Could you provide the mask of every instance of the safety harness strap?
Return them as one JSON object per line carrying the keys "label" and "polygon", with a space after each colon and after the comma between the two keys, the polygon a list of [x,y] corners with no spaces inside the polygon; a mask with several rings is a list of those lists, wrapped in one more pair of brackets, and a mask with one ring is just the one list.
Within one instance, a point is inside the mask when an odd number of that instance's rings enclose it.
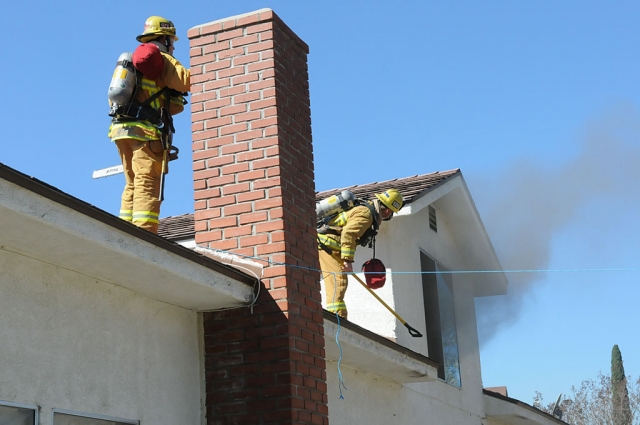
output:
{"label": "safety harness strap", "polygon": [[375,249],[375,237],[377,233],[379,226],[378,222],[376,218],[377,214],[373,205],[368,202],[362,203],[369,209],[371,214],[373,218],[372,226],[364,232],[362,236],[359,239],[359,245],[364,247],[368,246]]}
{"label": "safety harness strap", "polygon": [[[372,226],[366,230],[358,240],[358,245],[375,249],[375,238],[379,225],[375,208],[371,203],[362,200],[356,199],[354,207],[362,205],[368,208],[373,218]],[[342,212],[338,212],[317,222],[317,233],[324,235],[332,235],[339,236],[341,232],[341,227],[328,225],[329,223],[337,217]],[[331,254],[331,249],[325,244],[321,242],[320,237],[318,237],[318,243],[321,248]]]}
{"label": "safety harness strap", "polygon": [[164,93],[168,93],[169,89],[168,87],[164,87],[142,103],[134,101],[120,106],[113,112],[109,114],[114,117],[114,122],[125,122],[130,121],[145,120],[158,127],[162,127],[162,121],[160,112],[149,105]]}
{"label": "safety harness strap", "polygon": [[135,103],[130,103],[118,107],[112,115],[115,122],[119,122],[140,121],[144,120],[149,122],[155,126],[160,127],[162,122],[160,114],[158,111],[151,107]]}
{"label": "safety harness strap", "polygon": [[319,236],[317,239],[319,247],[328,254],[330,255],[332,254],[332,250],[320,240]]}

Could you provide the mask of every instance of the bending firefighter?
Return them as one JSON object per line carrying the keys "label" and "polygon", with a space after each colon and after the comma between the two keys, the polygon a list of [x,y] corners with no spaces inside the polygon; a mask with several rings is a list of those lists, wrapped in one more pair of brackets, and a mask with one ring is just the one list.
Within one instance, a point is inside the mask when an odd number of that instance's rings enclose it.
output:
{"label": "bending firefighter", "polygon": [[135,38],[141,43],[133,53],[123,53],[120,57],[109,88],[110,114],[113,118],[108,135],[116,144],[124,168],[125,186],[122,196],[120,218],[157,234],[159,214],[164,190],[164,176],[168,171],[168,160],[177,158],[177,149],[172,146],[173,126],[172,115],[182,112],[186,103],[185,97],[190,89],[190,70],[185,68],[173,56],[174,42],[178,40],[174,23],[157,15],[146,19],[143,33]]}
{"label": "bending firefighter", "polygon": [[[390,189],[376,195],[374,201],[346,200],[338,194],[336,204],[342,204],[337,213],[330,215],[318,223],[318,244],[321,273],[324,280],[327,310],[336,313],[341,317],[346,319],[348,315],[347,309],[344,299],[348,283],[347,273],[353,273],[353,263],[357,245],[370,246],[377,232],[382,221],[390,220],[393,214],[398,212],[403,206],[403,197],[396,189]],[[342,195],[347,194],[353,196],[349,191],[343,191]],[[332,197],[327,199],[331,202]],[[319,208],[323,207],[321,202]]]}

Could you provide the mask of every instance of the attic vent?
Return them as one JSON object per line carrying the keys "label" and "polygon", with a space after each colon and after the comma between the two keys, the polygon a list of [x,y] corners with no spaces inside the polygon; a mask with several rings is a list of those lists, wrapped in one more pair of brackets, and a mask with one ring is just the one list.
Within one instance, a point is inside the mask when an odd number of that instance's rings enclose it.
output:
{"label": "attic vent", "polygon": [[428,206],[429,220],[429,228],[435,232],[437,232],[437,224],[436,211],[434,207],[430,206]]}

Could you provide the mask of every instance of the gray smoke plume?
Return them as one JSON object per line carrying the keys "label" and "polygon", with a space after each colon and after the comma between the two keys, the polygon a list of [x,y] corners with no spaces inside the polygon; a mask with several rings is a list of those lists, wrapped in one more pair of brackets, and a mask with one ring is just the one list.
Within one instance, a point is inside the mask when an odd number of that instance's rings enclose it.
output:
{"label": "gray smoke plume", "polygon": [[[622,105],[604,116],[589,123],[580,142],[580,149],[576,156],[563,164],[548,165],[523,159],[496,175],[480,179],[471,189],[477,202],[479,211],[502,265],[505,270],[537,270],[549,268],[551,243],[554,236],[571,222],[591,202],[606,199],[612,207],[638,202],[640,198],[640,114],[632,105]],[[508,327],[516,322],[524,298],[533,284],[546,278],[543,273],[509,273],[509,295],[476,299],[480,342],[487,342],[503,327]],[[601,226],[612,226],[607,217],[600,217],[593,222]],[[599,241],[592,241],[595,247]]]}

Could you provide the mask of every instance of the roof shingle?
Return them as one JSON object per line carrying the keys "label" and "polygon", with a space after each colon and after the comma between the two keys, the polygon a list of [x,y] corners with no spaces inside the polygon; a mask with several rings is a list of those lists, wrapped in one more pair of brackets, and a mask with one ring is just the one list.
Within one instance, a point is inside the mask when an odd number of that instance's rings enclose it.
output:
{"label": "roof shingle", "polygon": [[350,190],[357,198],[366,199],[373,199],[374,195],[388,189],[394,188],[402,194],[405,204],[409,204],[416,199],[426,190],[436,185],[452,176],[461,170],[458,169],[444,171],[412,176],[384,181],[327,190],[316,193],[316,201],[319,201],[327,197],[338,193],[343,190]]}
{"label": "roof shingle", "polygon": [[194,222],[194,214],[185,214],[177,216],[173,216],[162,218],[159,221],[158,235],[174,241],[194,238],[195,233]]}
{"label": "roof shingle", "polygon": [[[437,185],[447,179],[460,172],[459,169],[450,170],[412,176],[384,181],[327,190],[316,193],[316,202],[320,200],[344,190],[350,190],[357,198],[368,199],[373,199],[375,194],[391,188],[397,189],[402,194],[405,204],[409,204],[420,197],[425,191]],[[194,214],[184,214],[177,216],[173,216],[160,219],[158,234],[166,238],[174,241],[178,240],[191,239],[195,237],[194,220]]]}

